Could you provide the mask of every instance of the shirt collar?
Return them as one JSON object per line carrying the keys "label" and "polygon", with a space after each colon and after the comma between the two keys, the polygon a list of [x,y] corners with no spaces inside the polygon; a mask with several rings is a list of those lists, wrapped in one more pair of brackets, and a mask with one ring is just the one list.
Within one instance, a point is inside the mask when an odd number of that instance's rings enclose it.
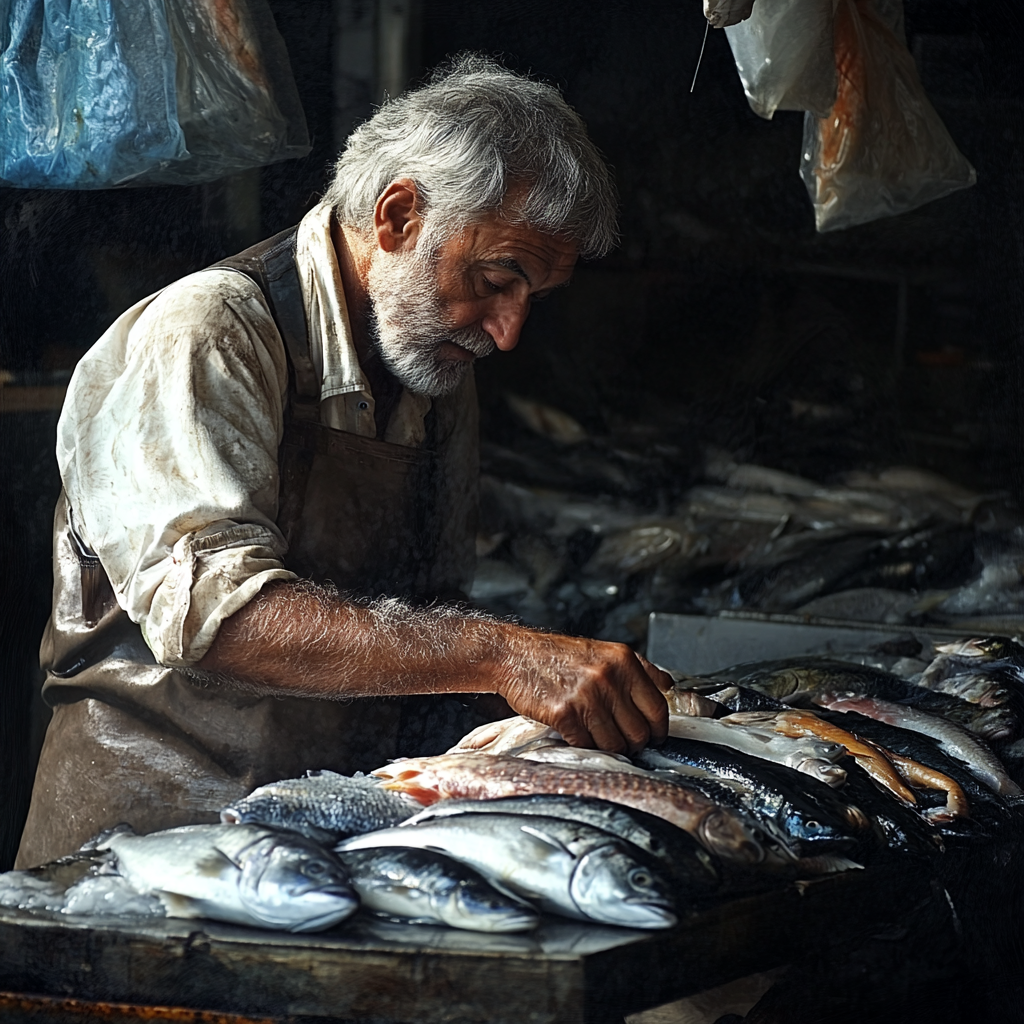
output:
{"label": "shirt collar", "polygon": [[[299,225],[296,240],[296,260],[307,318],[310,352],[315,371],[321,376],[321,420],[329,426],[369,437],[376,437],[375,403],[369,384],[358,360],[339,266],[331,232],[333,211],[330,203],[322,202],[305,215]],[[385,440],[412,447],[421,445],[425,435],[424,418],[432,405],[430,398],[404,390],[386,428]]]}
{"label": "shirt collar", "polygon": [[358,361],[338,261],[331,234],[332,210],[331,205],[323,201],[304,216],[298,227],[296,242],[296,258],[307,316],[311,354],[316,368],[321,374],[321,401],[339,394],[363,392],[370,396],[369,385]]}

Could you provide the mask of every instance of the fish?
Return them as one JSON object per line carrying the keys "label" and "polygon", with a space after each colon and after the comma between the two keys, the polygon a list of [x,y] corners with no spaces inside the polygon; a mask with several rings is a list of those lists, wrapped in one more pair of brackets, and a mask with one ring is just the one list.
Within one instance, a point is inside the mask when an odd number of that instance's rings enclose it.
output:
{"label": "fish", "polygon": [[683,784],[718,806],[729,809],[744,825],[766,852],[765,861],[756,867],[759,872],[767,868],[777,868],[794,864],[801,857],[797,847],[773,819],[760,817],[748,809],[736,788],[708,773],[683,771],[679,765],[668,762],[661,764],[657,763],[657,755],[652,755],[649,774],[653,777]]}
{"label": "fish", "polygon": [[380,917],[404,923],[438,925],[490,933],[507,933],[527,931],[536,927],[539,921],[536,911],[522,900],[498,890],[473,869],[433,850],[385,846],[339,853],[338,857],[349,871],[351,883],[363,908]]}
{"label": "fish", "polygon": [[735,720],[745,723],[757,724],[764,723],[782,734],[792,738],[813,737],[842,746],[874,780],[888,789],[898,798],[911,805],[917,803],[914,795],[903,783],[898,773],[877,748],[859,741],[852,734],[818,718],[813,714],[796,710],[776,713],[752,713],[730,716]]}
{"label": "fish", "polygon": [[[962,792],[971,820],[975,822],[974,834],[992,834],[1007,826],[1009,819],[1009,809],[1006,801],[980,782],[959,762],[946,755],[933,738],[911,729],[904,729],[852,712],[831,712],[819,707],[817,714],[826,720],[836,722],[863,739],[881,746],[889,759],[903,773],[893,756],[900,755],[941,774],[943,784],[931,794],[918,792],[920,811],[935,824],[944,825],[964,814],[962,808],[950,807],[946,779],[951,780]],[[943,829],[943,835],[962,835],[963,828]],[[940,793],[943,801],[941,805],[931,803]],[[952,809],[955,813],[943,814]]]}
{"label": "fish", "polygon": [[484,724],[474,729],[446,752],[450,754],[467,753],[510,754],[515,755],[525,750],[536,749],[544,746],[565,744],[564,740],[557,731],[543,724],[522,716],[516,716],[506,719]]}
{"label": "fish", "polygon": [[768,856],[742,819],[685,786],[647,776],[572,768],[560,765],[531,762],[512,757],[474,754],[460,754],[398,760],[372,773],[385,779],[388,787],[407,793],[426,805],[448,798],[488,799],[543,793],[598,797],[656,815],[691,833],[707,849],[724,860],[759,864]]}
{"label": "fish", "polygon": [[647,775],[645,769],[637,767],[625,756],[604,751],[566,746],[552,746],[532,749],[513,755],[522,759],[545,763],[559,764],[582,769],[625,772],[634,774]]}
{"label": "fish", "polygon": [[913,730],[936,739],[946,753],[964,763],[968,771],[999,795],[1009,798],[1024,799],[1024,792],[1009,776],[998,758],[979,738],[950,722],[915,708],[891,703],[878,698],[825,691],[815,698],[823,707],[840,712],[853,711],[889,724]]}
{"label": "fish", "polygon": [[932,821],[948,821],[958,817],[970,818],[970,808],[965,794],[962,789],[954,780],[943,774],[914,760],[875,744],[867,744],[875,747],[899,772],[908,782],[921,788],[943,792],[947,798],[943,808],[931,808],[921,812]]}
{"label": "fish", "polygon": [[272,826],[292,831],[319,842],[330,842],[347,836],[398,825],[417,811],[415,805],[381,786],[376,780],[363,776],[348,777],[331,771],[310,772],[303,778],[281,780],[259,787],[247,796],[222,809],[220,815],[222,823]]}
{"label": "fish", "polygon": [[931,691],[890,673],[859,664],[824,658],[806,657],[739,666],[716,673],[716,677],[749,687],[792,705],[812,703],[814,695],[824,690],[849,692],[902,704],[938,715],[992,741],[1013,738],[1020,729],[1020,718],[1010,708],[983,708],[944,694]]}
{"label": "fish", "polygon": [[140,836],[124,825],[98,837],[91,846],[98,851],[111,850],[116,860],[116,871],[140,894],[157,896],[169,917],[202,917],[255,927],[301,932],[323,930],[349,917],[358,907],[358,899],[350,884],[344,866],[329,852],[307,838],[248,824],[184,826]]}
{"label": "fish", "polygon": [[923,673],[917,684],[932,690],[987,708],[1000,707],[1013,701],[1016,695],[1012,686],[1006,686],[1001,674],[978,672],[971,672],[938,678],[932,677],[927,679]]}
{"label": "fish", "polygon": [[647,767],[697,771],[734,789],[745,808],[760,820],[770,821],[787,839],[800,857],[813,856],[820,852],[853,846],[858,841],[855,832],[869,828],[869,822],[862,810],[844,802],[827,786],[788,769],[721,746],[669,737],[658,749],[647,748],[638,755],[638,760]]}
{"label": "fish", "polygon": [[785,710],[789,707],[781,701],[745,686],[732,685],[716,691],[709,695],[710,699],[720,704],[729,710],[735,712],[760,711],[780,711]]}
{"label": "fish", "polygon": [[813,739],[794,740],[780,735],[770,726],[758,727],[751,723],[743,722],[731,715],[721,719],[687,718],[669,718],[669,735],[676,738],[696,740],[726,746],[744,753],[793,768],[833,787],[841,785],[845,778],[845,770],[836,763],[845,753],[845,747],[832,743],[823,743]]}
{"label": "fish", "polygon": [[1024,646],[1009,638],[1001,636],[970,637],[959,641],[934,645],[938,655],[932,664],[940,666],[949,674],[957,674],[965,669],[987,668],[1006,668],[1011,670],[1020,681],[1024,682]]}
{"label": "fish", "polygon": [[998,707],[1012,703],[1018,716],[1024,708],[1024,647],[1007,637],[989,636],[970,638],[936,646],[937,654],[921,674],[917,684],[923,687],[987,707]]}
{"label": "fish", "polygon": [[675,926],[677,917],[669,886],[636,850],[610,834],[577,822],[503,814],[462,814],[345,839],[336,847],[342,857],[352,851],[393,847],[440,850],[518,896],[538,905],[542,910],[577,919],[626,927],[660,929]]}
{"label": "fish", "polygon": [[820,708],[816,713],[826,720],[835,722],[861,738],[881,746],[891,752],[903,755],[939,772],[956,782],[966,795],[974,818],[979,818],[989,827],[1005,823],[1007,815],[1007,803],[965,769],[963,763],[948,756],[933,738],[906,728],[902,728],[850,711],[842,713]]}
{"label": "fish", "polygon": [[520,797],[509,797],[490,800],[443,800],[425,809],[402,824],[403,829],[426,821],[468,813],[481,814],[514,814],[529,817],[552,817],[586,824],[616,836],[656,859],[660,868],[673,883],[677,895],[684,894],[692,898],[714,891],[721,881],[721,873],[715,858],[687,832],[658,817],[636,809],[596,798],[569,795],[538,794]]}

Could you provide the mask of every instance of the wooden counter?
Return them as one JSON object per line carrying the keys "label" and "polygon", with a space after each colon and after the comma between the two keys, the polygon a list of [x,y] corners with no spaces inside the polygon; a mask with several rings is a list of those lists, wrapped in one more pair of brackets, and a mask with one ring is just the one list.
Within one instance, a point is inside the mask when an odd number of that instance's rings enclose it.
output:
{"label": "wooden counter", "polygon": [[[809,946],[847,940],[859,929],[891,920],[930,891],[926,875],[884,867],[834,876],[724,903],[692,914],[669,932],[644,932],[578,924],[551,917],[534,934],[493,936],[450,929],[393,925],[359,915],[330,932],[302,936],[189,920],[110,921],[0,909],[0,1008],[4,1020],[231,1020],[222,1014],[239,1014],[249,1018],[373,1021],[377,1024],[600,1024],[788,962]],[[47,1017],[45,1008],[61,1005],[52,998],[122,1005]],[[153,1013],[153,1006],[188,1008],[211,1013]],[[11,993],[32,993],[50,1000],[26,1000]]]}

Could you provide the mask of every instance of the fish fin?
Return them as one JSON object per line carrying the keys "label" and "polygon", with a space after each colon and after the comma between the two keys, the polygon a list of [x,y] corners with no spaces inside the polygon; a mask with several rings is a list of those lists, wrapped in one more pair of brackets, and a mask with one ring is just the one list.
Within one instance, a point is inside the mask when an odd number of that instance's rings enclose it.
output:
{"label": "fish fin", "polygon": [[864,865],[845,857],[834,855],[820,855],[802,858],[798,861],[798,867],[816,874],[825,874],[841,872],[851,870],[864,870]]}
{"label": "fish fin", "polygon": [[545,844],[561,852],[570,853],[568,849],[563,843],[536,827],[525,824],[520,826],[520,830],[529,834],[536,838]]}
{"label": "fish fin", "polygon": [[164,890],[156,890],[155,894],[165,908],[169,917],[186,918],[195,918],[204,916],[202,910],[202,904],[192,898]]}
{"label": "fish fin", "polygon": [[430,806],[441,799],[439,794],[434,790],[418,786],[407,781],[397,779],[382,784],[382,789],[399,792],[414,799],[423,806]]}
{"label": "fish fin", "polygon": [[82,844],[80,850],[84,852],[98,851],[103,849],[110,839],[116,835],[127,834],[136,835],[134,828],[129,823],[121,823],[108,829],[102,831]]}
{"label": "fish fin", "polygon": [[225,863],[239,869],[243,868],[242,862],[228,854],[215,845],[207,856],[206,855],[196,862],[195,867],[199,875],[207,875],[211,877],[218,877],[223,870]]}

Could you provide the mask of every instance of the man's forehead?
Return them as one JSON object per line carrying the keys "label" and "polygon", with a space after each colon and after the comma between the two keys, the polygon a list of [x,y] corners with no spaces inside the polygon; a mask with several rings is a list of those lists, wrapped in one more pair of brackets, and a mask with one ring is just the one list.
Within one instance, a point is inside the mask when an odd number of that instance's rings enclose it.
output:
{"label": "man's forehead", "polygon": [[499,263],[515,270],[515,265],[529,273],[526,263],[541,263],[550,274],[562,274],[571,272],[577,260],[578,250],[576,244],[568,239],[541,231],[523,222],[511,221],[497,214],[489,214],[467,226],[460,239],[462,254],[465,258]]}

